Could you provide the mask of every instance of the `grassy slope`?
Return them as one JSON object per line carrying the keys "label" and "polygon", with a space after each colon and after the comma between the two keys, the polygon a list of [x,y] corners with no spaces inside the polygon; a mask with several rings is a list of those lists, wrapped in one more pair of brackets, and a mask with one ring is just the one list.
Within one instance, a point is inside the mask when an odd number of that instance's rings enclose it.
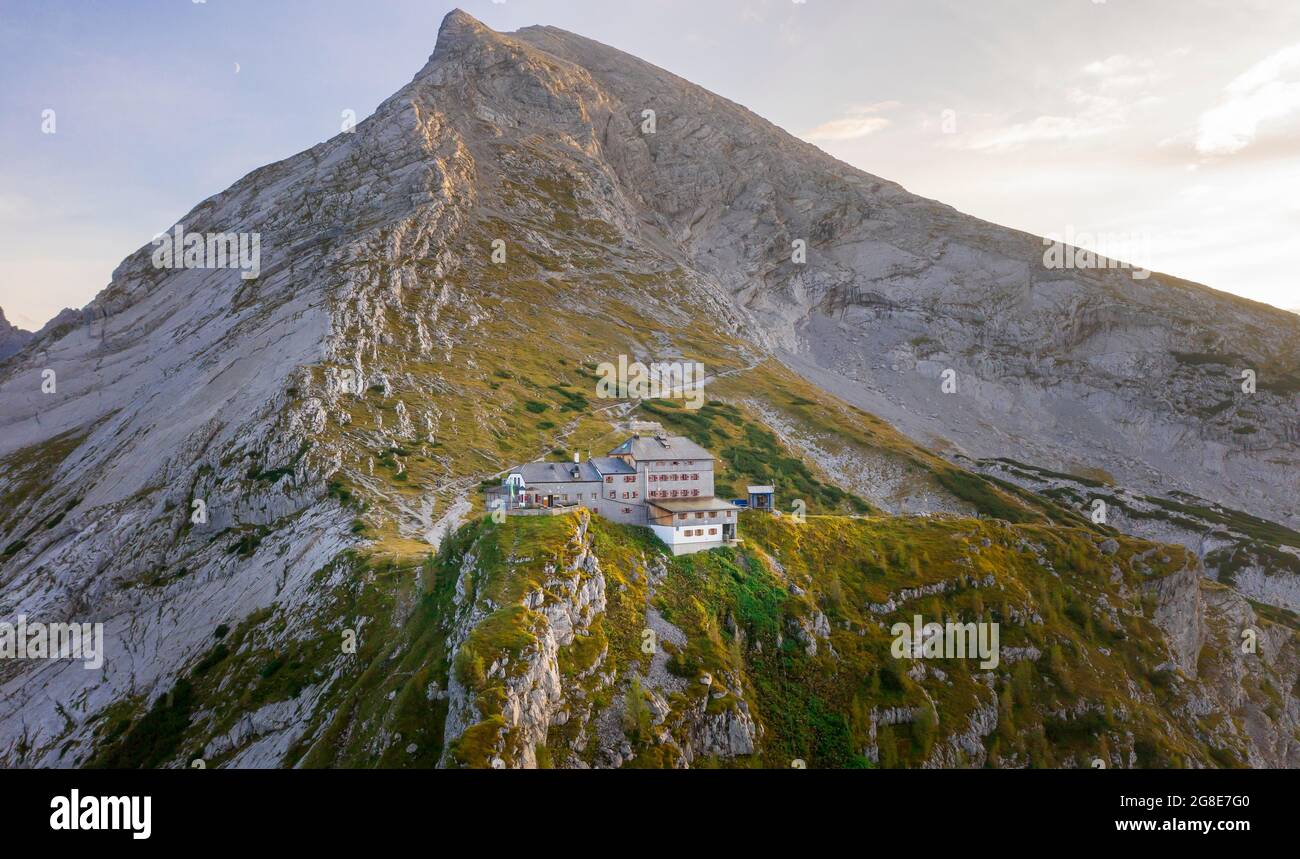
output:
{"label": "grassy slope", "polygon": [[[986,744],[992,762],[1051,766],[1109,753],[1121,733],[1133,730],[1148,766],[1206,756],[1206,750],[1168,719],[1152,667],[1163,660],[1158,632],[1145,615],[1151,607],[1120,596],[1112,565],[1129,588],[1181,568],[1187,559],[1175,550],[1138,561],[1136,553],[1153,548],[1125,540],[1114,559],[1100,555],[1094,535],[1084,530],[980,520],[810,518],[804,525],[749,515],[744,524],[747,542],[737,567],[770,579],[774,567],[805,592],[798,597],[784,596],[756,612],[737,600],[732,610],[771,637],[774,611],[790,617],[822,609],[831,623],[830,646],[811,658],[791,639],[748,658],[762,713],[773,712],[776,729],[764,762],[779,766],[788,756],[823,765],[850,765],[866,739],[871,709],[885,707],[931,708],[936,718],[888,728],[880,740],[882,765],[916,765],[927,756],[935,737],[962,731],[973,708],[991,696],[974,661],[956,659],[933,661],[947,676],[915,679],[890,655],[888,626],[920,614],[927,621],[998,621],[1002,648],[1037,648],[1038,660],[1004,661],[994,671],[1001,722]],[[947,583],[944,594],[916,598],[887,613],[873,615],[863,607],[882,603],[899,590]],[[1113,605],[1133,609],[1116,623],[1093,607],[1102,595]],[[779,567],[743,560],[750,555],[777,560]],[[1082,704],[1085,712],[1074,719],[1058,716]],[[1023,622],[1036,614],[1043,623]]]}
{"label": "grassy slope", "polygon": [[[672,671],[686,677],[736,675],[765,733],[757,756],[734,760],[698,760],[696,765],[787,766],[797,757],[814,766],[864,766],[872,711],[903,706],[934,715],[879,730],[879,766],[917,766],[945,736],[964,731],[972,710],[997,698],[1000,727],[984,741],[991,765],[1056,766],[1132,752],[1139,766],[1235,765],[1241,750],[1207,742],[1209,728],[1173,719],[1182,695],[1167,670],[1154,670],[1167,657],[1140,586],[1181,569],[1187,559],[1180,550],[1124,539],[1113,558],[1097,551],[1098,535],[1081,529],[969,519],[810,517],[804,524],[759,514],[743,515],[744,546],[666,560],[669,572],[649,602],[688,636],[685,649],[670,648]],[[174,691],[140,719],[104,719],[102,765],[155,766],[197,755],[206,740],[230,728],[239,715],[271,701],[290,699],[335,670],[342,674],[308,734],[316,740],[293,747],[287,760],[310,766],[430,766],[440,758],[446,704],[429,689],[446,689],[449,672],[458,670],[489,714],[500,702],[501,682],[484,679],[482,666],[533,644],[532,623],[519,601],[542,581],[546,563],[565,564],[576,522],[571,516],[470,522],[417,570],[368,565],[359,558],[293,645],[273,651],[257,646],[283,619],[270,610],[227,632]],[[591,538],[607,581],[608,607],[588,635],[560,653],[564,676],[577,677],[600,654],[622,682],[645,673],[649,659],[638,647],[647,603],[646,563],[661,550],[645,529],[614,525],[593,516]],[[1039,658],[1004,662],[993,670],[992,691],[973,660],[930,660],[921,679],[890,655],[888,626],[916,613],[928,620],[998,621],[1003,649],[1034,647]],[[454,666],[445,650],[452,587],[467,554],[474,559],[474,589],[500,608],[474,629]],[[344,617],[369,616],[356,656],[340,657],[335,646]],[[902,590],[943,582],[950,588],[940,595],[918,597],[883,615],[867,610]],[[832,631],[811,656],[795,630],[817,612],[824,612]],[[494,718],[467,731],[456,751],[466,759],[502,726]],[[633,732],[637,766],[668,766],[660,747]],[[627,688],[593,686],[600,707]],[[558,751],[571,737],[556,727],[549,741]],[[1120,610],[1115,616],[1097,609],[1099,597]]]}

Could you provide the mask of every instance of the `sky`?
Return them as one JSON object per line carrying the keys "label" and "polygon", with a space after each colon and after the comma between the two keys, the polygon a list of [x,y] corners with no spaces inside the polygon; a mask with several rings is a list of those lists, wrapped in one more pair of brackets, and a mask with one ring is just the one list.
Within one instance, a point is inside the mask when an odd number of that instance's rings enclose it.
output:
{"label": "sky", "polygon": [[81,307],[107,285],[115,265],[197,204],[262,165],[290,156],[338,133],[344,109],[362,119],[415,75],[433,50],[440,19],[456,4],[499,32],[539,23],[568,29],[641,57],[738,103],[854,166],[989,221],[1103,250],[1137,264],[1285,308],[1300,308],[1295,259],[1300,252],[1300,3],[1295,0],[579,0],[461,0],[460,4],[409,0],[0,0],[0,306],[14,325],[35,330],[64,307]]}

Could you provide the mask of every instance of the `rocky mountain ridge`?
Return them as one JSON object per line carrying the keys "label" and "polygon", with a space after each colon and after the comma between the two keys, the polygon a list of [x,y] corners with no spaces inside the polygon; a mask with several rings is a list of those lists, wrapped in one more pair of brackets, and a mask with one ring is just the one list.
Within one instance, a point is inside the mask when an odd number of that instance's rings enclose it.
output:
{"label": "rocky mountain ridge", "polygon": [[33,333],[20,329],[8,322],[4,315],[3,309],[0,309],[0,361],[21,350],[33,339]]}

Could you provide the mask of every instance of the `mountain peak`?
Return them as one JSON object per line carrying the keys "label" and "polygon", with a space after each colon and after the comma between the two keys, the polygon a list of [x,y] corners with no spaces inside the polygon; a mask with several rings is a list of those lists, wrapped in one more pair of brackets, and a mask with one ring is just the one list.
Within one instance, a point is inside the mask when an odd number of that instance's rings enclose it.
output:
{"label": "mountain peak", "polygon": [[445,16],[439,28],[438,43],[442,44],[444,40],[456,40],[476,35],[489,34],[493,32],[477,19],[457,7]]}
{"label": "mountain peak", "polygon": [[454,9],[443,18],[440,25],[435,48],[424,68],[416,76],[416,80],[432,80],[442,83],[442,73],[436,70],[467,61],[477,54],[490,53],[494,47],[504,45],[507,41],[501,35],[461,9]]}
{"label": "mountain peak", "polygon": [[460,9],[454,9],[445,16],[440,26],[434,53],[435,57],[448,52],[454,53],[472,45],[499,39],[499,35],[477,19]]}

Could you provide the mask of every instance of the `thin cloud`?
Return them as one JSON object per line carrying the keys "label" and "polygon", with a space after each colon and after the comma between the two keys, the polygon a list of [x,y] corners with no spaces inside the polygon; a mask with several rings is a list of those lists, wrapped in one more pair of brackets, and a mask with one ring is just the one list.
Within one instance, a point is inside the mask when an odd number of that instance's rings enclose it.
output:
{"label": "thin cloud", "polygon": [[1064,89],[1059,110],[998,127],[977,130],[961,136],[948,144],[953,148],[994,153],[1010,152],[1038,143],[1067,143],[1104,136],[1127,127],[1131,111],[1155,104],[1159,99],[1150,93],[1151,86],[1164,78],[1151,59],[1117,54],[1086,64],[1076,72],[1072,84]]}
{"label": "thin cloud", "polygon": [[1255,140],[1262,124],[1300,112],[1300,43],[1283,49],[1257,63],[1230,83],[1225,89],[1227,96],[1223,102],[1202,114],[1199,119],[1194,149],[1203,155],[1232,155],[1250,146]]}
{"label": "thin cloud", "polygon": [[1076,109],[1074,113],[1041,115],[1031,120],[973,133],[953,142],[957,148],[979,151],[998,152],[1014,151],[1030,144],[1048,142],[1068,142],[1105,135],[1123,126],[1125,122],[1125,112],[1119,100],[1085,92],[1079,89],[1071,89],[1066,94],[1066,101]]}
{"label": "thin cloud", "polygon": [[900,103],[896,101],[884,101],[876,103],[852,107],[847,111],[848,115],[825,122],[806,132],[801,136],[805,139],[814,142],[835,142],[862,138],[891,126],[891,120],[876,114],[899,107]]}

